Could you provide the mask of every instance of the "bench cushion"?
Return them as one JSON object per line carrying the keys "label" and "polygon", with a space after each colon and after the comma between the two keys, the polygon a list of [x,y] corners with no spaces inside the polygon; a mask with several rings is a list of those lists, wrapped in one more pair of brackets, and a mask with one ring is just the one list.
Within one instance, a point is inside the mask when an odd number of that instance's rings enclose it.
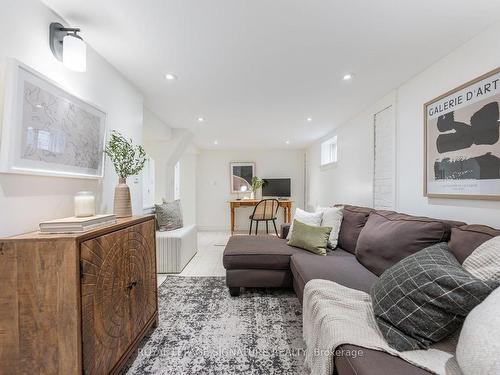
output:
{"label": "bench cushion", "polygon": [[288,245],[287,241],[275,236],[265,235],[251,236],[247,235],[239,236],[230,237],[223,254],[223,264],[226,270],[237,269],[257,269],[280,270],[288,270],[290,267],[290,255],[307,252],[305,251]]}
{"label": "bench cushion", "polygon": [[191,235],[195,232],[197,235],[197,230],[195,225],[188,225],[174,230],[164,231],[156,231],[156,235],[157,239],[160,238],[177,238],[181,239]]}
{"label": "bench cushion", "polygon": [[292,256],[290,265],[294,280],[294,288],[300,300],[302,301],[304,287],[306,283],[312,279],[321,279],[333,281],[343,285],[347,287],[363,291],[368,293],[378,279],[376,275],[372,273],[357,261],[355,256],[344,250],[338,248],[328,253],[326,257],[307,253],[296,254]]}

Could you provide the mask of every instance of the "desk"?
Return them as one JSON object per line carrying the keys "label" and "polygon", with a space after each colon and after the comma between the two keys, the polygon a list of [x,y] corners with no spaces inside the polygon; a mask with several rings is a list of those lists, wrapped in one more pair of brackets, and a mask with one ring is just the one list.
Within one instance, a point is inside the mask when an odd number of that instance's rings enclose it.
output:
{"label": "desk", "polygon": [[[242,199],[240,200],[233,200],[229,201],[230,206],[231,228],[231,236],[234,232],[235,222],[235,208],[243,207],[256,206],[261,200]],[[284,223],[291,223],[291,210],[293,201],[289,200],[279,200],[279,207],[283,207],[284,211]]]}

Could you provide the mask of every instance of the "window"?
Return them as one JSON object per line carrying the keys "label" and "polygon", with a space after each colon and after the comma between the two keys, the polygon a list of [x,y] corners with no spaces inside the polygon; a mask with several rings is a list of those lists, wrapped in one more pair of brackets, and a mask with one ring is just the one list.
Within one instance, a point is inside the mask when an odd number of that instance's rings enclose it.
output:
{"label": "window", "polygon": [[338,151],[337,142],[337,136],[335,136],[321,143],[321,166],[327,165],[330,164],[337,162],[338,158],[337,155]]}
{"label": "window", "polygon": [[151,157],[147,156],[145,165],[142,172],[143,180],[143,208],[150,208],[154,206],[155,192],[155,170],[154,161]]}
{"label": "window", "polygon": [[176,200],[180,199],[180,161],[179,161],[175,164],[174,171],[174,200]]}

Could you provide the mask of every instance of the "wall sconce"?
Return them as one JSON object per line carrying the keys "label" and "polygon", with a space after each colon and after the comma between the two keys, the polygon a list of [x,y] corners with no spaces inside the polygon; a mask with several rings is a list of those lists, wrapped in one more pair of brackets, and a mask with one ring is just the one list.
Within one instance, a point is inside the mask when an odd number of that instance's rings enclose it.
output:
{"label": "wall sconce", "polygon": [[81,37],[77,34],[81,30],[78,28],[67,28],[59,23],[51,23],[49,29],[49,42],[52,53],[59,61],[62,61],[65,66],[73,71],[82,72],[86,72],[86,44]]}

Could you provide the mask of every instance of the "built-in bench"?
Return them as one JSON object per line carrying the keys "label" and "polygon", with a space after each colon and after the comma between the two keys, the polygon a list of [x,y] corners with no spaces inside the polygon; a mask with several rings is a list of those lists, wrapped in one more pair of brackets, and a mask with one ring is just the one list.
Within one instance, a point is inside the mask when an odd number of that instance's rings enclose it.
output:
{"label": "built-in bench", "polygon": [[197,227],[194,225],[190,225],[171,231],[156,231],[156,247],[157,269],[157,273],[180,273],[196,253],[197,251]]}

